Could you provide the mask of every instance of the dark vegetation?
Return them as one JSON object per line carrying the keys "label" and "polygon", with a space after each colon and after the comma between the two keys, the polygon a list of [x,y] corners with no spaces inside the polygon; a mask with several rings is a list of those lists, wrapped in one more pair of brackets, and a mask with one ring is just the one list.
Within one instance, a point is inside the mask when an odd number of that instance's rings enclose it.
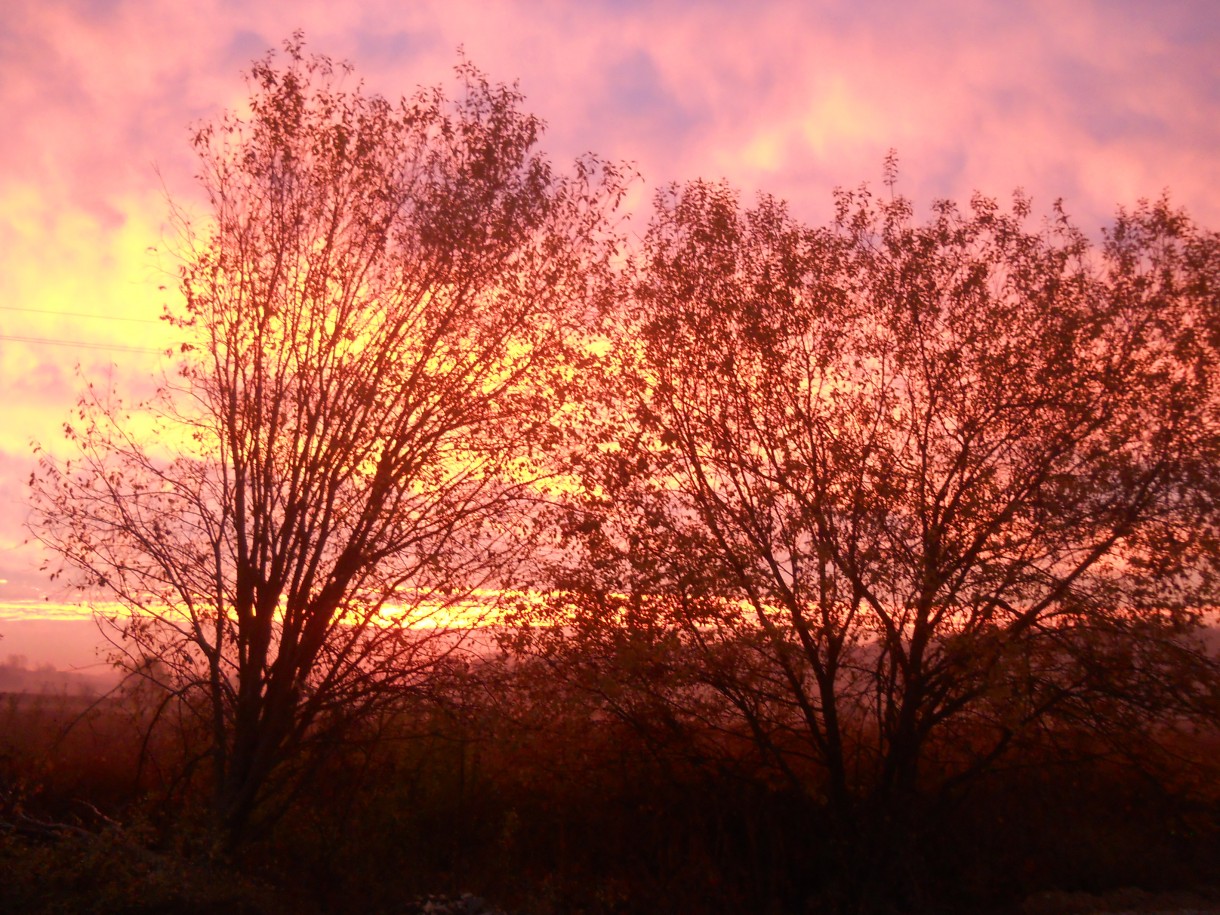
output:
{"label": "dark vegetation", "polygon": [[[206,797],[176,785],[181,735],[164,726],[143,746],[155,695],[119,695],[86,709],[87,699],[6,695],[0,708],[3,809],[0,813],[0,909],[15,912],[350,912],[408,912],[426,894],[474,893],[513,913],[790,912],[829,910],[836,837],[821,805],[794,791],[752,752],[749,732],[673,720],[661,704],[628,709],[603,686],[565,676],[549,664],[491,657],[457,670],[425,700],[405,700],[328,758],[277,827],[235,856],[217,855],[206,836]],[[906,910],[933,912],[1081,912],[1104,908],[1106,898],[1143,900],[1219,901],[1209,888],[1220,852],[1220,745],[1216,735],[1165,726],[1115,742],[1083,728],[1062,730],[1020,747],[984,777],[923,816],[916,859],[918,898],[904,901]]]}
{"label": "dark vegetation", "polygon": [[613,222],[625,171],[587,157],[564,175],[533,149],[542,125],[520,110],[521,96],[462,63],[455,101],[432,89],[395,103],[344,87],[330,60],[305,55],[299,36],[252,68],[250,115],[228,115],[194,133],[212,220],[197,224],[179,212],[182,307],[166,314],[184,338],[176,372],[143,410],[159,433],[145,441],[115,394],[89,388],[67,430],[71,459],[44,454],[32,479],[35,531],[48,549],[50,571],[105,593],[131,611],[114,622],[125,686],[91,705],[61,696],[11,697],[4,708],[0,908],[15,911],[418,911],[491,909],[539,913],[1080,911],[1097,892],[1209,894],[1220,849],[1220,678],[1208,628],[1220,573],[1220,239],[1162,200],[1121,213],[1096,245],[1058,209],[1038,223],[1027,200],[938,202],[925,222],[894,189],[838,191],[832,224],[809,228],[771,197],[744,208],[733,189],[700,181],[661,191],[645,239],[630,250]]}

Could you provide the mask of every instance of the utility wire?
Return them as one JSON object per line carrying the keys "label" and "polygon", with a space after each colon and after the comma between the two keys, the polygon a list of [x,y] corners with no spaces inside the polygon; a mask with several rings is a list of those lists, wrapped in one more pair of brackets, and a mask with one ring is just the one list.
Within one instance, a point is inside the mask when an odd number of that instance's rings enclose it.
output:
{"label": "utility wire", "polygon": [[72,317],[105,320],[144,323],[160,323],[160,319],[153,319],[91,313],[85,313],[0,305],[0,310],[52,316]]}
{"label": "utility wire", "polygon": [[146,347],[136,347],[117,344],[89,342],[5,334],[0,334],[0,340],[4,340],[34,344],[55,345],[88,349],[151,354],[161,355],[165,350]]}

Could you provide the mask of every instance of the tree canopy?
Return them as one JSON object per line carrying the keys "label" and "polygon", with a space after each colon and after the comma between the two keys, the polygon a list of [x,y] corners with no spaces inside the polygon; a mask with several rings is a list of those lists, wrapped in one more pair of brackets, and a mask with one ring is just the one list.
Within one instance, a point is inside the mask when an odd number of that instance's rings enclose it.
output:
{"label": "tree canopy", "polygon": [[[895,856],[884,835],[849,836],[874,827],[910,836],[913,800],[975,773],[1020,738],[1062,716],[1087,717],[1098,700],[1198,715],[1209,686],[1205,656],[1185,633],[1217,604],[1218,387],[1220,240],[1162,201],[1121,215],[1096,247],[1058,210],[1038,224],[1021,194],[1008,211],[980,196],[965,210],[945,201],[922,223],[905,198],[880,199],[866,189],[838,192],[835,222],[821,229],[804,226],[771,197],[746,210],[727,186],[697,182],[662,192],[615,332],[624,343],[607,375],[602,424],[591,433],[556,581],[567,597],[556,617],[569,625],[534,637],[589,647],[622,626],[642,645],[661,637],[672,680],[703,684],[681,702],[718,692],[750,730],[760,748],[800,789],[825,797],[861,868]],[[692,659],[681,674],[677,644]]]}
{"label": "tree canopy", "polygon": [[470,594],[512,586],[510,570],[532,538],[528,506],[582,353],[578,343],[613,247],[605,222],[622,188],[617,172],[589,157],[564,176],[534,149],[543,125],[522,110],[517,89],[491,83],[469,63],[458,65],[456,100],[432,88],[396,102],[341,85],[347,69],[305,53],[299,36],[251,69],[249,109],[200,126],[193,139],[211,212],[201,223],[181,217],[183,307],[165,315],[183,335],[181,370],[150,406],[159,420],[155,435],[138,434],[121,404],[90,394],[67,433],[80,452],[67,464],[44,458],[34,480],[37,531],[65,565],[110,592],[133,613],[119,623],[132,653],[158,659],[172,689],[188,696],[208,723],[218,819],[235,839],[258,814],[274,812],[272,772],[299,759],[301,747],[422,679],[453,642],[451,612],[474,612]]}

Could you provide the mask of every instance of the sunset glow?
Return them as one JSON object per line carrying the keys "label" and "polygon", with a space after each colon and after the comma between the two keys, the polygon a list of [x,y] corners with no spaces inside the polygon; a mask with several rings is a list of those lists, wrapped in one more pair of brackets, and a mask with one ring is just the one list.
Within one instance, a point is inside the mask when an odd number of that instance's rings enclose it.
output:
{"label": "sunset glow", "polygon": [[1032,197],[1035,214],[1047,213],[1056,198],[1085,230],[1094,234],[1118,208],[1168,192],[1203,225],[1220,226],[1220,62],[1220,9],[1208,4],[934,2],[910,5],[776,2],[740,4],[368,3],[349,13],[325,4],[44,3],[16,0],[0,9],[0,87],[0,259],[0,636],[6,620],[71,618],[83,612],[74,595],[39,571],[42,556],[25,529],[27,480],[36,459],[30,443],[56,455],[84,380],[116,388],[129,403],[150,395],[175,337],[159,315],[177,296],[174,232],[165,195],[189,212],[202,210],[189,142],[191,126],[243,103],[242,70],[299,26],[311,50],[349,60],[369,87],[392,97],[447,80],[459,48],[494,80],[519,81],[527,106],[549,124],[541,145],[561,165],[585,151],[633,163],[642,177],[628,201],[637,211],[628,234],[641,236],[650,195],[671,181],[726,178],[748,197],[761,189],[787,199],[798,217],[817,223],[830,215],[832,188],[880,182],[886,151],[898,150],[901,191],[925,208],[938,196],[966,200],[974,190],[1003,198],[1020,186]]}

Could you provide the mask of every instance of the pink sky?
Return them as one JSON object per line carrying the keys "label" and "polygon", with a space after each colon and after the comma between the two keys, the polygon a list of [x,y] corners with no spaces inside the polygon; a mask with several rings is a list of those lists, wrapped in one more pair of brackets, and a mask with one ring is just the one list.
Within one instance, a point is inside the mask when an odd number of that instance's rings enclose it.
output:
{"label": "pink sky", "polygon": [[73,366],[95,379],[111,376],[127,391],[147,389],[165,339],[156,320],[173,264],[159,259],[168,192],[182,202],[194,201],[188,126],[243,100],[242,68],[299,26],[313,50],[351,61],[371,88],[393,96],[446,79],[459,47],[495,80],[519,80],[529,107],[550,125],[542,145],[560,163],[586,150],[635,163],[641,173],[637,206],[667,181],[725,177],[749,194],[762,189],[788,199],[797,215],[816,222],[828,217],[833,187],[879,180],[886,150],[898,149],[902,190],[924,210],[934,197],[967,198],[974,189],[1001,198],[1022,186],[1042,213],[1060,196],[1085,230],[1095,232],[1118,207],[1168,190],[1203,224],[1220,228],[1220,5],[1213,2],[1022,2],[1015,0],[792,2],[363,2],[342,7],[329,3],[6,0],[0,7],[0,551],[0,621],[56,614],[69,595],[46,582],[23,528],[32,439],[54,449],[79,385]]}

